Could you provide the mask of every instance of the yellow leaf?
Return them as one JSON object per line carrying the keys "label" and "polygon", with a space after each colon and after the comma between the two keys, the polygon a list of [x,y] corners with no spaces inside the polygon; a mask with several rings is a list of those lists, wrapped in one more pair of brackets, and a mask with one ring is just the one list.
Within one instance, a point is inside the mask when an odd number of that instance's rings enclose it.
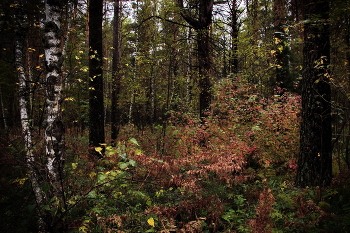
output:
{"label": "yellow leaf", "polygon": [[21,185],[25,184],[23,183],[29,178],[21,178],[23,179],[18,178],[16,179],[11,183],[17,183]]}
{"label": "yellow leaf", "polygon": [[101,151],[104,149],[101,147],[95,147],[95,151],[96,151],[101,154]]}
{"label": "yellow leaf", "polygon": [[90,178],[94,178],[96,175],[96,173],[95,172],[91,172],[89,175]]}
{"label": "yellow leaf", "polygon": [[152,217],[148,219],[147,222],[150,226],[155,227],[155,223],[154,218],[153,219]]}
{"label": "yellow leaf", "polygon": [[136,149],[135,152],[136,155],[141,155],[142,153],[142,151],[140,149]]}
{"label": "yellow leaf", "polygon": [[71,166],[72,164],[72,169],[74,169],[74,171],[77,167],[78,163],[72,163]]}

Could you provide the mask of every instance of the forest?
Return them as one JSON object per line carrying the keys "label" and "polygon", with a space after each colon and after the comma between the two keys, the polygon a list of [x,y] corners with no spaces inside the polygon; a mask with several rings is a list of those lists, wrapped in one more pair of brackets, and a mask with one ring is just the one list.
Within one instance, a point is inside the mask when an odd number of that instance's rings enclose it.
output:
{"label": "forest", "polygon": [[227,233],[350,232],[350,0],[0,0],[0,168],[0,232],[12,233],[33,232],[134,233],[138,232],[183,233]]}

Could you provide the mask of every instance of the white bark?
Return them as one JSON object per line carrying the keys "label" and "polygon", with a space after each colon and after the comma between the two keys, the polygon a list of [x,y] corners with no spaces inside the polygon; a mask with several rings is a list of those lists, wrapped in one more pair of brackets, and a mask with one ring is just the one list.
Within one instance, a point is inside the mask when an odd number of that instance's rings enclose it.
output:
{"label": "white bark", "polygon": [[30,127],[30,120],[28,116],[27,102],[25,96],[28,91],[26,85],[26,77],[24,72],[23,61],[23,57],[21,41],[17,39],[15,42],[16,44],[15,57],[16,55],[16,66],[19,83],[19,100],[20,116],[22,129],[22,133],[24,140],[26,152],[26,157],[27,165],[30,171],[30,176],[36,198],[36,200],[39,204],[42,203],[43,197],[41,190],[38,183],[37,176],[35,166],[35,157],[33,153],[32,133]]}
{"label": "white bark", "polygon": [[[30,120],[28,114],[28,108],[27,104],[26,97],[29,91],[27,87],[26,82],[28,81],[24,71],[24,65],[23,58],[24,60],[23,49],[23,45],[21,31],[21,26],[22,22],[18,18],[20,15],[20,9],[17,9],[18,16],[15,14],[17,32],[15,38],[15,64],[17,72],[18,81],[19,87],[19,104],[21,124],[22,130],[22,134],[24,141],[26,153],[26,163],[30,173],[29,178],[31,182],[35,197],[36,201],[39,206],[43,204],[45,196],[41,189],[39,184],[37,170],[35,164],[35,156],[33,152],[32,134],[30,126]],[[39,220],[39,230],[45,230],[45,223],[41,217]]]}
{"label": "white bark", "polygon": [[46,168],[49,180],[53,187],[53,194],[63,202],[64,195],[63,191],[62,182],[64,146],[63,134],[64,132],[63,125],[61,119],[62,86],[63,82],[61,69],[62,63],[62,50],[60,32],[61,9],[58,1],[52,1],[46,0],[45,5],[46,20],[45,21],[45,57],[47,74],[46,75],[46,82],[47,88],[46,92],[47,96],[47,114],[45,135],[46,153],[47,159]]}

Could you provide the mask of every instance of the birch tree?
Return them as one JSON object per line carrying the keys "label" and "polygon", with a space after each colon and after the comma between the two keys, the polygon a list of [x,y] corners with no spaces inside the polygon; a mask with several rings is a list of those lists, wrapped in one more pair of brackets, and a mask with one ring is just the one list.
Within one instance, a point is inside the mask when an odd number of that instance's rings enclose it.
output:
{"label": "birch tree", "polygon": [[[29,89],[27,86],[27,78],[25,74],[24,60],[23,45],[23,41],[25,37],[25,32],[23,28],[22,29],[23,22],[22,1],[15,1],[15,25],[16,29],[14,41],[15,41],[15,65],[17,72],[18,83],[19,87],[18,96],[22,134],[23,139],[26,153],[26,164],[29,170],[29,177],[35,197],[36,202],[39,207],[39,215],[40,213],[40,207],[44,202],[45,196],[40,187],[39,181],[38,176],[39,178],[38,170],[35,165],[36,161],[33,151],[33,147],[31,127],[28,111],[27,97],[29,93]],[[38,224],[38,229],[45,232],[46,226],[44,219],[40,216]]]}
{"label": "birch tree", "polygon": [[45,134],[46,156],[47,157],[46,168],[49,184],[51,185],[50,200],[53,200],[50,207],[52,208],[56,208],[56,214],[51,218],[50,227],[57,228],[61,227],[59,222],[62,220],[56,219],[55,216],[59,216],[65,209],[65,200],[62,182],[63,178],[64,146],[64,127],[62,121],[61,104],[63,99],[62,96],[62,72],[61,68],[62,64],[62,49],[61,44],[62,40],[61,29],[61,10],[64,4],[59,0],[45,0],[45,17],[44,38],[45,54],[46,78],[46,95],[47,113]]}

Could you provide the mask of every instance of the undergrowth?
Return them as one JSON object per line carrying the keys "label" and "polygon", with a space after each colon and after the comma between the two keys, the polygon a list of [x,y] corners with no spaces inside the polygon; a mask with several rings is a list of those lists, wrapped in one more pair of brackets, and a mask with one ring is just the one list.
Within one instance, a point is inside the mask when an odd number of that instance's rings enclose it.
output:
{"label": "undergrowth", "polygon": [[[122,127],[118,143],[115,147],[107,146],[105,156],[99,160],[89,157],[87,151],[87,137],[83,134],[79,136],[66,134],[67,156],[65,167],[65,179],[67,210],[62,216],[67,224],[67,231],[74,232],[233,232],[350,232],[350,202],[349,171],[344,171],[336,175],[332,184],[328,189],[312,188],[301,189],[294,187],[294,179],[298,149],[299,117],[300,97],[293,94],[275,95],[268,99],[262,97],[252,85],[237,80],[232,83],[220,83],[215,90],[215,100],[206,120],[200,120],[181,111],[171,111],[168,118],[163,124],[150,126],[141,131],[130,125]],[[36,219],[34,214],[35,204],[31,195],[29,182],[26,178],[26,170],[21,167],[14,174],[2,169],[1,188],[1,218],[8,221],[3,227],[7,232],[35,232],[33,224]],[[26,210],[21,214],[16,213],[14,209]],[[20,204],[13,199],[22,200]],[[17,219],[22,224],[15,224]]]}

